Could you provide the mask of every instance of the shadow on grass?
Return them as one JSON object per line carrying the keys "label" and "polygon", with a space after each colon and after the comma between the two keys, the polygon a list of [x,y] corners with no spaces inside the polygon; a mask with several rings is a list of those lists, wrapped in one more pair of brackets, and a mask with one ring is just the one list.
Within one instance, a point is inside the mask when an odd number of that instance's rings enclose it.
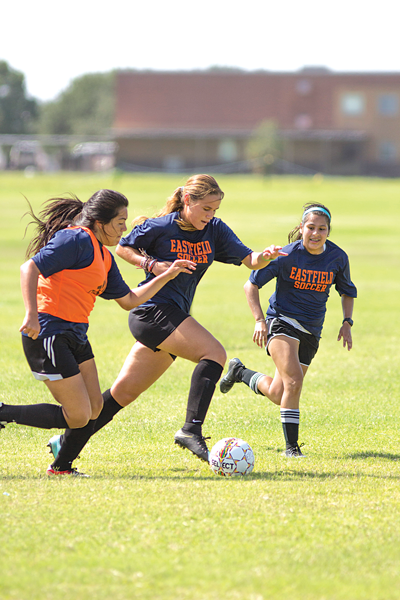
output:
{"label": "shadow on grass", "polygon": [[358,459],[377,458],[381,458],[389,460],[400,460],[400,454],[387,453],[381,452],[365,451],[367,452],[359,452],[346,455],[345,458]]}
{"label": "shadow on grass", "polygon": [[99,474],[94,472],[87,478],[74,477],[50,478],[46,476],[36,475],[0,475],[0,482],[13,481],[36,481],[40,480],[47,481],[53,485],[60,485],[60,481],[64,482],[67,481],[79,482],[78,485],[90,484],[92,482],[109,480],[110,481],[140,481],[144,482],[149,481],[197,481],[210,482],[208,481],[222,482],[228,479],[232,481],[250,483],[253,481],[293,481],[312,480],[327,481],[341,478],[356,481],[364,478],[400,481],[400,475],[383,474],[375,473],[351,473],[347,471],[327,471],[323,472],[311,471],[304,471],[299,472],[286,470],[269,472],[258,472],[252,473],[244,477],[222,477],[211,474],[202,474],[186,469],[174,469],[172,475],[133,473],[114,474],[114,473]]}
{"label": "shadow on grass", "polygon": [[[348,470],[340,471],[331,471],[303,470],[303,466],[307,466],[307,456],[303,459],[284,459],[285,468],[263,472],[256,471],[244,477],[225,477],[217,476],[210,472],[206,474],[200,471],[204,464],[197,468],[193,467],[180,467],[170,468],[168,474],[156,473],[131,472],[117,473],[110,472],[104,473],[88,472],[89,478],[71,477],[67,476],[59,477],[49,477],[44,474],[14,474],[0,475],[0,482],[39,480],[55,482],[64,481],[88,482],[103,481],[186,481],[190,480],[199,481],[218,481],[222,482],[226,480],[249,482],[254,481],[272,481],[317,480],[324,481],[341,478],[351,480],[366,478],[389,480],[400,480],[400,475],[395,475],[379,472],[374,473],[352,472]],[[391,461],[400,461],[400,454],[366,451],[344,455],[342,459],[359,459],[364,460],[369,458],[384,459]],[[266,449],[281,454],[283,450],[270,447]],[[296,464],[302,466],[302,471],[295,471]]]}

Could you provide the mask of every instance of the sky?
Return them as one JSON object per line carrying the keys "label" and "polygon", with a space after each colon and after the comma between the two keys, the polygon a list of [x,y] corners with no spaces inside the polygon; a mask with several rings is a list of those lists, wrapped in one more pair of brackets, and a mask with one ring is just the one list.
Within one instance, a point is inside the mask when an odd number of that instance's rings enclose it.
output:
{"label": "sky", "polygon": [[242,0],[140,0],[70,0],[66,4],[50,0],[21,0],[14,2],[8,0],[0,10],[0,59],[24,74],[27,93],[41,101],[53,100],[77,77],[87,73],[106,72],[115,69],[185,70],[206,69],[212,66],[237,67],[247,70],[297,71],[306,66],[324,66],[336,72],[363,71],[400,71],[399,17],[400,5],[396,0],[365,1],[355,0]]}

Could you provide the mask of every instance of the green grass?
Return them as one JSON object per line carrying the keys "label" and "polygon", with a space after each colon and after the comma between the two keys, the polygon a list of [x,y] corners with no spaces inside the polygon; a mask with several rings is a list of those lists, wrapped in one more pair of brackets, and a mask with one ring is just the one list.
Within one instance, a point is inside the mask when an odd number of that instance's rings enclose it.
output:
{"label": "green grass", "polygon": [[[320,349],[305,381],[301,404],[301,441],[305,441],[305,460],[289,461],[282,458],[283,440],[278,408],[238,384],[227,397],[216,392],[206,422],[205,433],[212,436],[211,444],[228,435],[240,436],[252,445],[257,460],[254,472],[244,479],[217,478],[207,466],[171,443],[183,420],[192,365],[180,360],[147,392],[90,441],[77,465],[92,476],[87,480],[48,480],[44,473],[49,460],[45,443],[53,432],[10,425],[0,432],[0,600],[110,600],[233,600],[272,600],[291,597],[303,600],[398,600],[400,579],[399,486],[399,335],[400,253],[398,225],[400,216],[400,182],[395,180],[229,177],[217,177],[226,196],[218,213],[250,247],[259,250],[272,243],[285,244],[288,232],[298,221],[305,201],[323,201],[333,212],[332,239],[350,255],[352,277],[359,290],[354,316],[354,348],[349,354],[336,340],[341,321],[340,297],[332,290]],[[152,215],[184,177],[170,176],[64,174],[26,179],[21,174],[5,173],[0,174],[0,285],[1,374],[0,401],[19,403],[51,401],[45,386],[33,380],[23,355],[18,331],[24,312],[19,287],[19,271],[30,234],[24,241],[26,196],[37,210],[44,199],[72,190],[83,200],[100,187],[114,187],[130,197],[130,219],[142,213]],[[253,323],[242,289],[249,272],[243,267],[215,264],[203,279],[196,296],[192,314],[225,345],[229,357],[238,356],[250,367],[272,373],[272,361],[251,342]],[[127,327],[127,314],[113,302],[98,301],[92,316],[90,331],[103,390],[112,384],[133,341]],[[132,287],[140,281],[141,273],[118,260],[123,274]],[[264,308],[273,289],[272,282],[261,291]]]}

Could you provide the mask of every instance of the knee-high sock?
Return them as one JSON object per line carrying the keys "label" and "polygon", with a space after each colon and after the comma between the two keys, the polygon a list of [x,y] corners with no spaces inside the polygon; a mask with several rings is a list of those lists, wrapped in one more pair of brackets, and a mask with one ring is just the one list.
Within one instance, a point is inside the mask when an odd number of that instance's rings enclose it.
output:
{"label": "knee-high sock", "polygon": [[280,408],[281,420],[285,439],[286,443],[286,448],[293,447],[297,446],[298,439],[299,425],[300,413],[299,409],[292,409]]}
{"label": "knee-high sock", "polygon": [[71,469],[72,462],[76,459],[82,449],[90,438],[93,433],[95,420],[90,420],[87,425],[81,428],[69,429],[71,428],[66,429],[63,435],[63,439],[61,447],[56,459],[54,461],[51,466],[55,469],[62,471],[69,470]]}
{"label": "knee-high sock", "polygon": [[71,468],[72,461],[77,457],[92,435],[98,431],[113,419],[113,418],[123,407],[117,403],[111,394],[109,389],[102,394],[104,403],[103,408],[99,416],[96,420],[91,420],[84,428],[76,429],[66,429],[65,433],[61,436],[61,448],[57,457],[52,466],[62,470],[67,470]]}
{"label": "knee-high sock", "polygon": [[22,405],[10,405],[2,404],[0,407],[0,421],[9,422],[14,422],[18,424],[46,429],[59,428],[64,428],[68,426],[63,414],[61,406],[50,404]]}
{"label": "knee-high sock", "polygon": [[258,388],[258,383],[261,378],[264,377],[264,374],[244,367],[240,374],[241,381],[245,383],[253,392],[260,395],[264,395]]}
{"label": "knee-high sock", "polygon": [[187,406],[186,419],[183,429],[196,435],[201,435],[201,426],[204,421],[217,383],[223,371],[223,367],[218,363],[212,360],[204,359],[199,362],[193,372],[191,382]]}
{"label": "knee-high sock", "polygon": [[104,403],[103,408],[100,414],[95,423],[94,429],[93,433],[95,433],[109,423],[118,412],[124,408],[114,399],[111,393],[110,388],[103,393],[103,399]]}

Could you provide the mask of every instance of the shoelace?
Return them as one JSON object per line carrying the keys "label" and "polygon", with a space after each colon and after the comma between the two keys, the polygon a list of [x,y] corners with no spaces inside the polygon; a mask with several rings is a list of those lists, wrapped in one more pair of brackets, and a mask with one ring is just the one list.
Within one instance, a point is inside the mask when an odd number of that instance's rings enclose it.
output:
{"label": "shoelace", "polygon": [[211,436],[207,437],[201,436],[198,442],[200,446],[207,448],[206,441],[211,439]]}

